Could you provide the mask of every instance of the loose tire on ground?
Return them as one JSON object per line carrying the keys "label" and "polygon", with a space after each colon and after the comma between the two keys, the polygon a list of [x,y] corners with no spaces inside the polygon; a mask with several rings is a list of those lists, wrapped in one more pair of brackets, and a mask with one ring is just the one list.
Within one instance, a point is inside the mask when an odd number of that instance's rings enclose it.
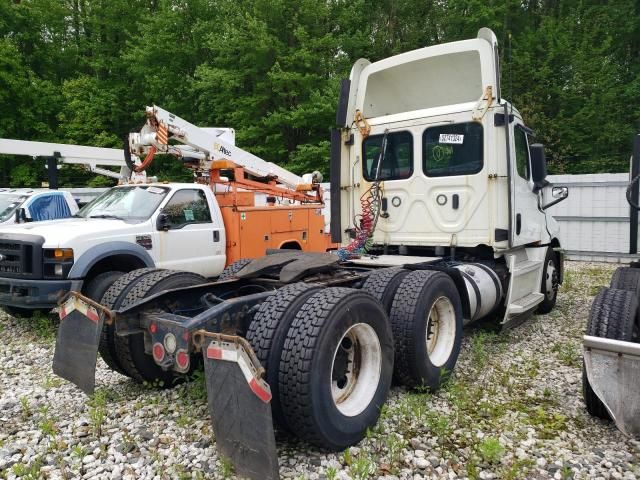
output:
{"label": "loose tire on ground", "polygon": [[[156,364],[151,355],[145,354],[144,339],[144,333],[123,336],[115,335],[115,350],[118,361],[128,376],[141,383],[146,382],[155,385],[167,387],[172,386],[176,378],[176,374],[172,371],[164,371]],[[118,303],[113,307],[118,308],[125,307],[141,299],[164,290],[189,286],[205,283],[206,278],[198,274],[189,272],[166,270],[150,272],[140,277],[124,297],[120,297]]]}
{"label": "loose tire on ground", "polygon": [[[625,341],[631,341],[633,337],[633,331],[638,309],[638,300],[634,291],[609,288],[603,287],[593,301],[587,325],[586,335]],[[592,389],[587,377],[586,370],[583,362],[582,380],[583,396],[587,410],[591,415],[605,419],[610,419],[610,415],[602,402]]]}
{"label": "loose tire on ground", "polygon": [[377,422],[380,409],[387,397],[393,372],[393,339],[387,316],[381,303],[369,294],[360,290],[333,287],[318,291],[308,299],[296,315],[287,335],[281,357],[279,377],[279,396],[287,424],[291,430],[304,440],[326,449],[336,451],[354,444],[363,438],[367,429]]}
{"label": "loose tire on ground", "polygon": [[250,263],[253,259],[240,259],[227,266],[222,272],[218,278],[218,281],[231,279],[243,268]]}
{"label": "loose tire on ground", "polygon": [[380,270],[377,270],[370,274],[364,283],[362,289],[381,301],[388,315],[390,313],[394,297],[400,284],[410,271],[399,268],[385,268]]}
{"label": "loose tire on ground", "polygon": [[287,428],[285,419],[279,399],[279,386],[278,381],[280,362],[283,347],[290,327],[297,313],[307,299],[319,290],[320,286],[301,282],[284,286],[260,305],[248,329],[246,338],[250,343],[259,361],[266,371],[265,379],[271,388],[272,396],[272,411],[274,420],[279,427]]}
{"label": "loose tire on ground", "polygon": [[559,272],[558,257],[552,248],[548,246],[546,253],[541,283],[541,292],[545,296],[543,301],[538,306],[536,310],[536,314],[545,314],[552,311],[556,303],[559,284]]}
{"label": "loose tire on ground", "polygon": [[[102,305],[109,309],[115,309],[139,279],[151,272],[160,271],[160,269],[152,268],[142,268],[126,273],[115,280],[103,293],[100,298],[92,297]],[[115,350],[115,326],[104,324],[98,350],[101,356],[109,368],[124,375],[128,375],[119,362]]]}
{"label": "loose tire on ground", "polygon": [[393,302],[390,318],[395,344],[395,374],[398,381],[409,387],[427,387],[434,392],[453,370],[460,351],[462,335],[462,308],[460,296],[452,279],[444,273],[433,271],[413,271],[405,277],[399,287]]}
{"label": "loose tire on ground", "polygon": [[610,284],[610,288],[630,291],[636,294],[637,296],[640,295],[640,268],[620,267],[617,268],[612,277]]}

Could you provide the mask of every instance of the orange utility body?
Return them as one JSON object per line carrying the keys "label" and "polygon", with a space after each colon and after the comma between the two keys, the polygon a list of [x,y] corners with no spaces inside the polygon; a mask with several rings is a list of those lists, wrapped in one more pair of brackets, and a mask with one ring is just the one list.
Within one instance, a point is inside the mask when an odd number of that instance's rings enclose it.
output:
{"label": "orange utility body", "polygon": [[[222,214],[226,233],[226,249],[227,265],[244,258],[257,258],[266,254],[267,249],[291,249],[309,252],[323,252],[339,246],[331,242],[329,233],[325,231],[325,222],[323,211],[322,192],[319,185],[315,184],[300,185],[295,191],[277,185],[275,179],[267,179],[266,183],[247,179],[243,168],[228,161],[212,161],[209,179]],[[256,193],[264,194],[275,200],[265,205],[256,205]],[[223,169],[233,171],[233,180],[227,180],[220,175]],[[291,200],[299,203],[291,204],[277,204],[283,200]],[[315,192],[314,196],[306,192]]]}

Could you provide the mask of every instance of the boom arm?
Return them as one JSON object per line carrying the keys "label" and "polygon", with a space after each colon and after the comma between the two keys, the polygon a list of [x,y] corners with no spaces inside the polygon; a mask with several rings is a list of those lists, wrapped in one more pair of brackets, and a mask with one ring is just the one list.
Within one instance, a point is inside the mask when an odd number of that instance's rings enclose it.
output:
{"label": "boom arm", "polygon": [[[83,165],[91,171],[98,174],[118,179],[128,178],[131,173],[125,162],[124,151],[120,149],[105,148],[53,143],[4,139],[0,139],[0,154],[22,155],[34,157],[57,157],[61,163]],[[101,167],[120,167],[120,174]]]}
{"label": "boom arm", "polygon": [[[279,183],[292,190],[305,183],[302,178],[275,164],[264,160],[236,146],[228,141],[229,137],[233,135],[233,129],[205,129],[198,127],[179,117],[157,106],[146,107],[147,122],[140,132],[130,134],[129,139],[130,151],[142,157],[154,151],[172,154],[191,162],[198,161],[200,169],[207,171],[224,164],[217,161],[226,161],[244,169],[248,173],[254,176],[264,178],[273,178]],[[176,146],[167,144],[170,137],[187,146]],[[228,168],[234,168],[230,163]]]}

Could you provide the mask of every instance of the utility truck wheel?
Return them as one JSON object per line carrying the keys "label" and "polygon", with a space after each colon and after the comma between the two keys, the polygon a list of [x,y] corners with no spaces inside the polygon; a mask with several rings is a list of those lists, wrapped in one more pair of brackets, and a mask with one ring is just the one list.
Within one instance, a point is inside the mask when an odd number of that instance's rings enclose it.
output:
{"label": "utility truck wheel", "polygon": [[394,297],[399,286],[402,281],[410,271],[399,268],[385,268],[372,272],[367,278],[362,287],[362,289],[381,301],[388,315],[390,313]]}
{"label": "utility truck wheel", "polygon": [[279,399],[278,379],[281,355],[287,334],[296,314],[306,301],[321,288],[317,285],[301,282],[284,286],[261,304],[252,321],[247,332],[247,339],[251,345],[258,359],[266,371],[265,380],[270,384],[272,395],[272,406],[273,418],[278,426],[286,428],[286,422]]}
{"label": "utility truck wheel", "polygon": [[[625,341],[632,341],[634,325],[637,316],[638,304],[637,296],[633,291],[609,288],[601,289],[593,301],[588,321],[586,335]],[[605,419],[611,418],[605,406],[593,390],[587,376],[585,366],[583,362],[582,380],[583,398],[588,412],[594,416]]]}
{"label": "utility truck wheel", "polygon": [[[115,309],[137,281],[143,276],[153,271],[159,271],[159,269],[151,268],[142,268],[121,275],[117,278],[100,294],[103,284],[108,282],[107,276],[101,279],[99,274],[88,286],[85,291],[88,296],[95,300],[108,309]],[[122,374],[129,376],[118,361],[115,349],[115,326],[104,324],[102,331],[98,350],[101,356],[109,368]]]}
{"label": "utility truck wheel", "polygon": [[250,263],[253,259],[240,259],[227,266],[222,272],[218,278],[218,281],[231,279],[243,268]]}
{"label": "utility truck wheel", "polygon": [[[172,387],[177,375],[172,371],[162,370],[155,362],[152,356],[145,353],[144,332],[132,335],[122,336],[115,335],[115,350],[118,361],[128,376],[141,383],[146,382],[165,387]],[[164,290],[190,286],[206,283],[206,278],[198,274],[189,272],[164,270],[150,272],[139,278],[129,291],[114,307],[119,308],[125,307],[141,299]]]}
{"label": "utility truck wheel", "polygon": [[375,424],[389,391],[393,369],[393,339],[387,316],[380,302],[367,293],[360,290],[333,287],[318,291],[308,299],[296,315],[287,335],[281,357],[279,377],[279,396],[288,427],[304,440],[323,448],[335,451],[341,450],[360,441],[368,428]]}
{"label": "utility truck wheel", "polygon": [[453,370],[461,348],[462,330],[462,307],[459,294],[452,279],[446,273],[422,270],[409,273],[403,280],[399,287],[393,302],[390,318],[395,342],[395,377],[403,384],[409,387],[427,387],[434,392]]}
{"label": "utility truck wheel", "polygon": [[545,259],[541,284],[541,291],[544,295],[544,300],[538,306],[536,310],[536,314],[545,314],[551,312],[556,303],[559,284],[559,271],[558,258],[552,248],[548,246]]}

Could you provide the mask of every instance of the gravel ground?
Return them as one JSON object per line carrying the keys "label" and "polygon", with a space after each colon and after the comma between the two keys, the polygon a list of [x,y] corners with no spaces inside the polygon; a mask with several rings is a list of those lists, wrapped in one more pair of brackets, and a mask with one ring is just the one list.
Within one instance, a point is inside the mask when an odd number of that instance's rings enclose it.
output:
{"label": "gravel ground", "polygon": [[[565,282],[555,310],[549,315],[539,316],[507,333],[494,334],[488,327],[466,330],[463,348],[454,376],[445,389],[433,395],[394,388],[378,424],[361,444],[339,454],[326,454],[285,438],[278,439],[281,473],[284,478],[334,479],[383,478],[387,479],[458,478],[502,479],[621,478],[630,479],[640,476],[640,442],[625,438],[612,424],[589,417],[581,399],[581,340],[591,302],[599,286],[607,284],[615,266],[568,262]],[[109,478],[114,479],[233,478],[231,467],[217,456],[209,420],[202,378],[170,390],[158,391],[135,384],[110,370],[99,359],[97,377],[98,391],[90,400],[70,384],[54,376],[51,369],[55,328],[45,317],[19,320],[0,314],[0,333],[3,343],[0,355],[0,478]]]}

